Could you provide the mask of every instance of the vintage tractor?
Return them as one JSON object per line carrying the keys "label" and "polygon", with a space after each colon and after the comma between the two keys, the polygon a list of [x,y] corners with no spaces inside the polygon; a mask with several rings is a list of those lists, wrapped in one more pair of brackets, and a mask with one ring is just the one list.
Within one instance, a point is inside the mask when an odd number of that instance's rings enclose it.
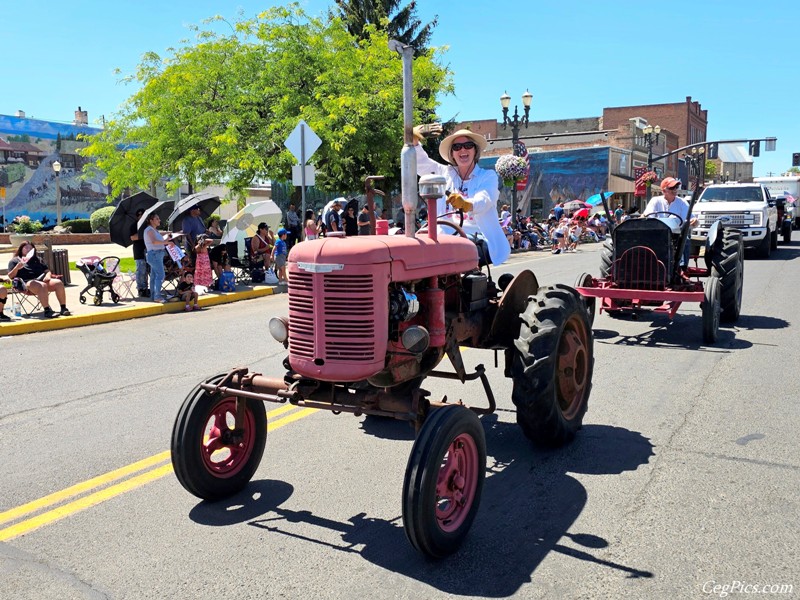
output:
{"label": "vintage tractor", "polygon": [[[590,393],[593,368],[593,337],[583,301],[574,289],[561,285],[540,287],[532,271],[493,279],[489,270],[480,271],[477,247],[454,222],[437,219],[436,199],[445,192],[445,178],[431,175],[420,180],[421,196],[427,201],[429,221],[452,231],[414,231],[414,216],[419,196],[412,139],[410,70],[411,48],[396,45],[404,60],[405,147],[401,156],[405,234],[346,237],[338,233],[294,246],[288,260],[288,318],[273,318],[269,325],[271,334],[288,349],[282,377],[270,378],[241,367],[209,379],[195,387],[180,409],[172,435],[172,460],[178,480],[188,491],[203,499],[222,499],[243,489],[256,471],[265,448],[267,426],[264,402],[287,403],[335,412],[408,420],[417,432],[405,474],[402,503],[403,528],[414,548],[431,557],[443,557],[456,551],[467,533],[478,509],[485,474],[486,446],[484,431],[478,416],[495,411],[495,399],[483,365],[468,374],[460,350],[465,347],[502,351],[505,376],[513,378],[512,399],[517,409],[517,420],[526,436],[540,445],[558,446],[570,441],[581,426]],[[460,401],[433,398],[422,386],[426,376],[462,381],[481,380],[489,404],[482,407],[467,407]],[[446,355],[453,371],[436,369]]]}
{"label": "vintage tractor", "polygon": [[[618,225],[601,250],[600,278],[584,273],[577,278],[576,289],[584,297],[589,313],[593,316],[597,299],[601,299],[600,310],[614,316],[626,313],[636,316],[640,311],[649,310],[666,314],[671,320],[683,302],[697,302],[701,304],[703,341],[710,344],[717,342],[720,322],[735,322],[740,315],[743,288],[744,248],[741,232],[726,225],[726,218],[713,222],[706,240],[701,264],[699,255],[690,255],[688,266],[681,268],[681,258],[692,226],[673,213],[652,213],[648,218],[629,219]],[[699,184],[693,193],[689,208],[689,215],[702,189]]]}

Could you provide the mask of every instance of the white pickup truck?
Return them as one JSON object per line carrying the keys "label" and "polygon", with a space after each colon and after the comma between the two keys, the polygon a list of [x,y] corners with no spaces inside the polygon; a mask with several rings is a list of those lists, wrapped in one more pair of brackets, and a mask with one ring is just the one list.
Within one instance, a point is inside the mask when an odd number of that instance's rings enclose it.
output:
{"label": "white pickup truck", "polygon": [[699,221],[692,231],[692,240],[694,244],[703,244],[713,223],[721,218],[727,226],[734,227],[742,232],[742,239],[746,247],[755,248],[758,255],[763,258],[768,258],[772,250],[777,248],[779,231],[778,212],[768,190],[764,185],[756,183],[732,183],[710,185],[703,190],[692,211]]}

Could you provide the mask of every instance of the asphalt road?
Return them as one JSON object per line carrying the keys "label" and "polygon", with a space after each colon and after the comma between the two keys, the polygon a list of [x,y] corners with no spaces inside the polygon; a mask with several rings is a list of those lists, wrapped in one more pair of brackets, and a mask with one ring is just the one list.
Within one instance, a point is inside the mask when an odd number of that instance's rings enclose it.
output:
{"label": "asphalt road", "polygon": [[[547,452],[533,448],[516,427],[509,382],[494,365],[493,353],[466,350],[467,367],[485,363],[500,410],[482,419],[487,436],[489,472],[476,522],[459,554],[436,563],[417,555],[403,536],[400,491],[413,436],[407,424],[269,406],[270,431],[264,459],[250,486],[238,496],[219,503],[200,502],[183,489],[172,474],[168,452],[172,425],[182,400],[199,380],[241,364],[270,375],[279,375],[284,351],[266,332],[269,316],[286,313],[286,294],[219,307],[197,314],[176,314],[0,340],[2,360],[0,527],[0,597],[18,599],[121,598],[502,598],[719,598],[725,588],[792,585],[795,597],[800,591],[800,560],[798,553],[800,466],[796,431],[800,416],[796,364],[800,342],[795,292],[800,275],[800,243],[777,251],[769,261],[746,261],[743,314],[736,326],[724,328],[717,346],[703,346],[699,306],[684,306],[671,324],[663,317],[634,320],[596,317],[593,389],[583,431],[569,447]],[[541,283],[573,283],[580,272],[598,273],[598,246],[588,246],[580,253],[562,256],[533,253],[513,256],[508,271],[532,267]],[[484,403],[481,385],[428,380],[432,397],[462,398],[471,405]]]}

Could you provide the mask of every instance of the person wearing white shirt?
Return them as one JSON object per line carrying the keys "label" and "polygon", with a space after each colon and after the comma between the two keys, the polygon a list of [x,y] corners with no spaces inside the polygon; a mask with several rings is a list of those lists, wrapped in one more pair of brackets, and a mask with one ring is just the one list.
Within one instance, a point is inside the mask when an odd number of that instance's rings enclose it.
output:
{"label": "person wearing white shirt", "polygon": [[[651,199],[644,211],[643,216],[646,217],[655,213],[670,213],[678,216],[681,220],[681,225],[689,221],[690,228],[698,222],[694,215],[689,215],[689,206],[684,199],[680,198],[677,194],[681,184],[680,180],[671,177],[667,177],[660,183],[663,196],[656,196]],[[688,263],[690,244],[690,236],[687,236],[686,244],[681,265],[685,267]]]}
{"label": "person wearing white shirt", "polygon": [[[421,125],[414,128],[414,145],[417,156],[417,175],[436,174],[445,177],[449,196],[440,198],[437,202],[437,212],[440,216],[459,208],[464,212],[463,230],[473,240],[479,232],[485,238],[489,253],[490,262],[497,266],[507,260],[510,254],[510,246],[498,220],[497,203],[499,196],[499,186],[496,171],[478,167],[479,154],[487,147],[486,138],[469,130],[459,130],[443,139],[439,147],[439,153],[449,165],[443,165],[429,158],[419,143],[423,136],[423,132],[436,134],[441,132],[441,125]],[[451,215],[448,219],[457,224],[459,220],[457,215]]]}

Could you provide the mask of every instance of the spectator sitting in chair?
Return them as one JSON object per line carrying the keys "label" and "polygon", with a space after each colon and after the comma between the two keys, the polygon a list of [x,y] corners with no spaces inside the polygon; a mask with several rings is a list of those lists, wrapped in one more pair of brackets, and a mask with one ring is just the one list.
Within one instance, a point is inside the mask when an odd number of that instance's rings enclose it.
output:
{"label": "spectator sitting in chair", "polygon": [[[21,292],[28,292],[37,297],[44,310],[44,316],[49,319],[60,315],[67,316],[71,314],[66,305],[66,299],[63,281],[50,274],[49,267],[38,258],[33,243],[24,241],[19,247],[15,255],[8,264],[8,276],[13,282],[15,289]],[[53,291],[60,305],[60,313],[55,313],[49,305],[49,295]]]}
{"label": "spectator sitting in chair", "polygon": [[226,266],[230,267],[229,256],[228,258],[227,247],[223,243],[216,246],[212,246],[208,252],[212,270],[217,280],[219,279]]}
{"label": "spectator sitting in chair", "polygon": [[8,294],[6,287],[0,285],[0,321],[11,321],[11,318],[7,315],[6,315],[4,311],[7,298]]}
{"label": "spectator sitting in chair", "polygon": [[251,238],[250,245],[250,261],[252,267],[266,269],[268,265],[266,263],[272,250],[272,246],[269,240],[269,229],[265,221],[258,224],[256,234]]}

